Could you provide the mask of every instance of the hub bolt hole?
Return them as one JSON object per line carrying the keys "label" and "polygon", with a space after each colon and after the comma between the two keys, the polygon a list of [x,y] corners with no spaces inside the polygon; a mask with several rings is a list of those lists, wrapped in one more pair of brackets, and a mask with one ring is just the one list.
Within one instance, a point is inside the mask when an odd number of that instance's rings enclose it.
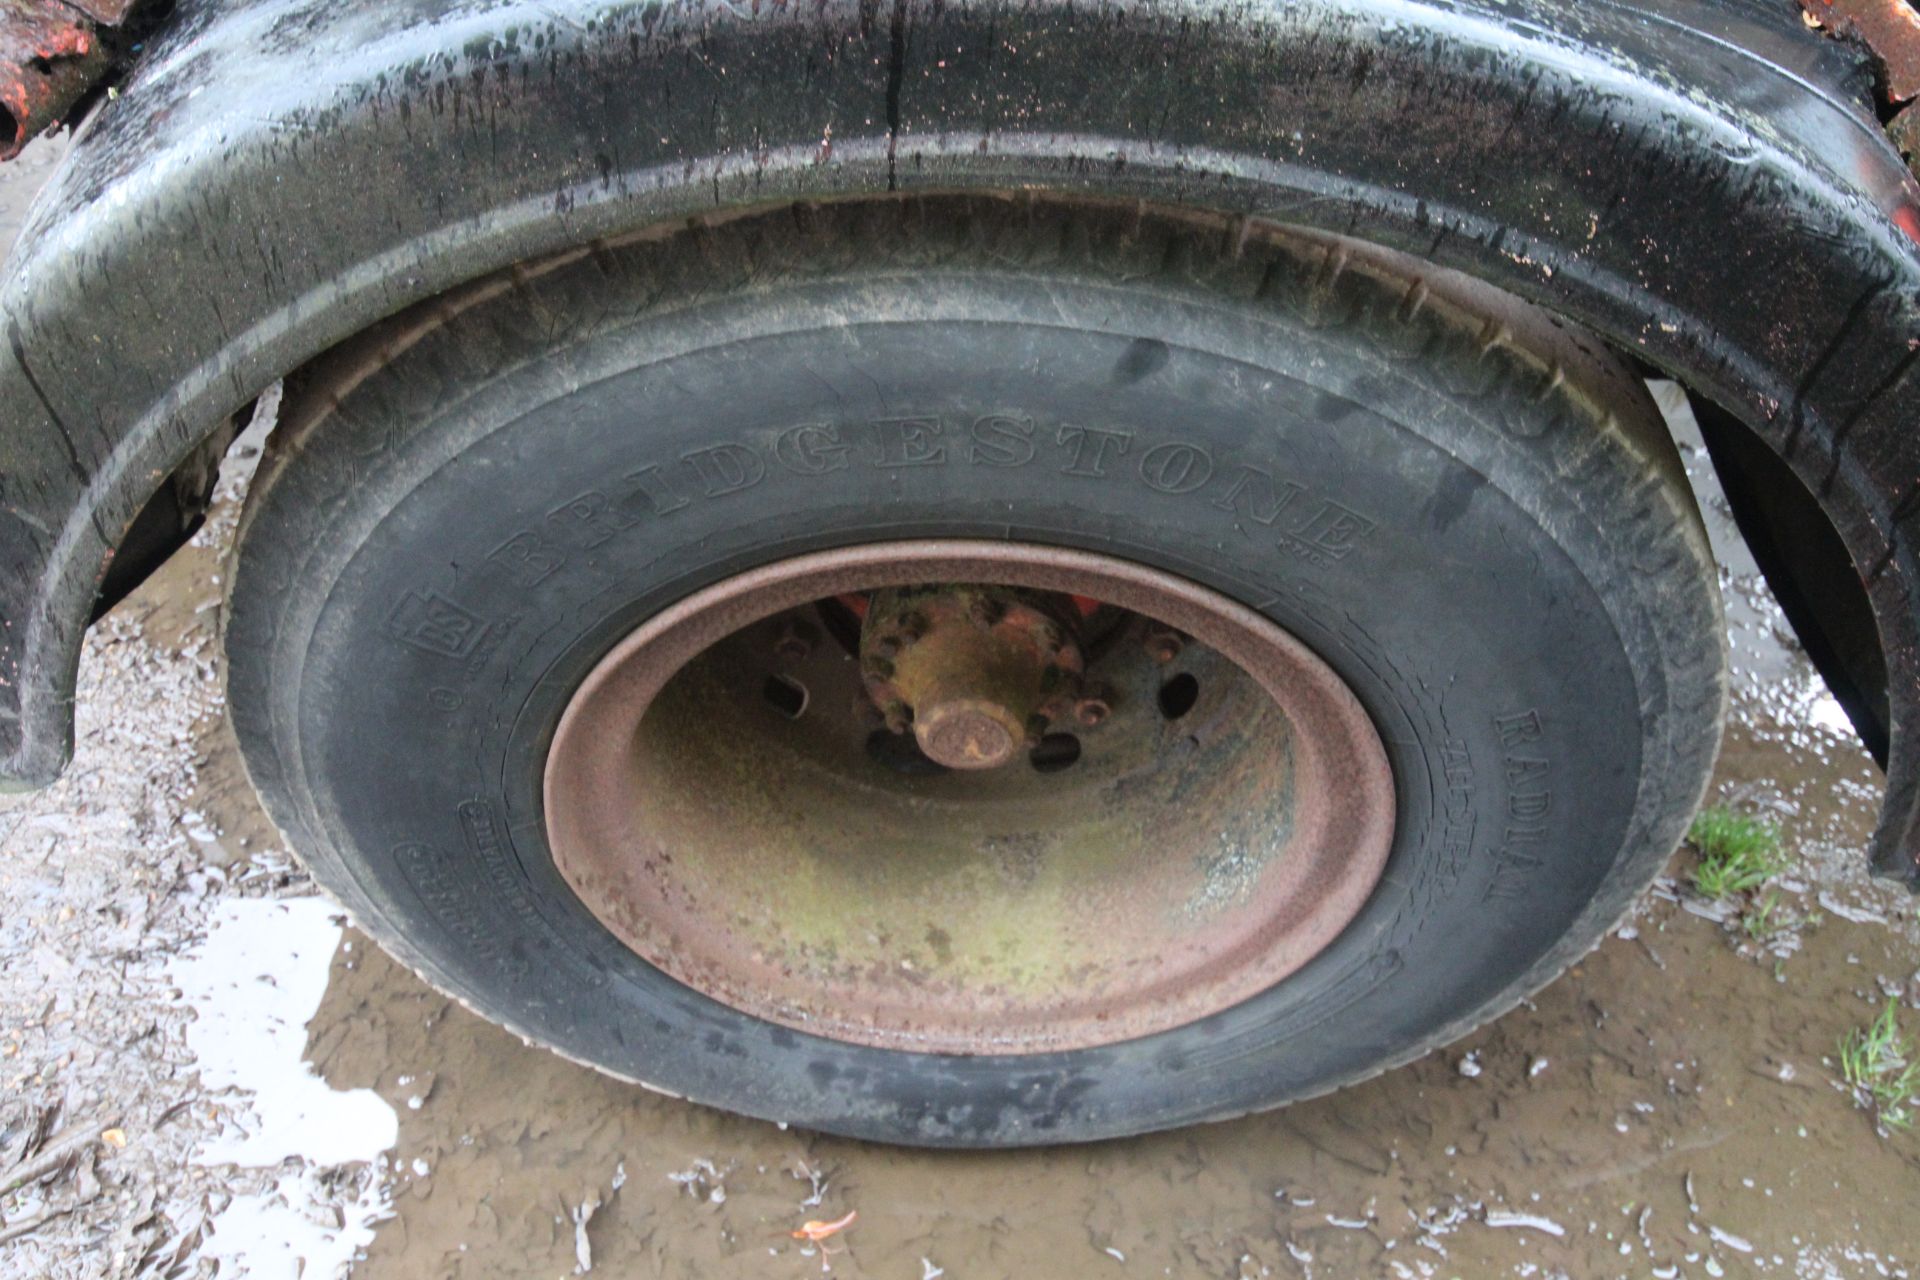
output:
{"label": "hub bolt hole", "polygon": [[1160,687],[1157,698],[1159,708],[1164,718],[1169,721],[1177,720],[1191,711],[1196,704],[1199,694],[1199,682],[1192,673],[1181,673],[1168,680]]}
{"label": "hub bolt hole", "polygon": [[762,689],[763,700],[788,719],[799,719],[805,711],[809,701],[809,691],[799,682],[781,674],[768,675]]}
{"label": "hub bolt hole", "polygon": [[1030,754],[1030,762],[1036,771],[1042,773],[1058,772],[1072,766],[1081,757],[1082,747],[1078,737],[1069,733],[1051,733],[1042,737],[1038,745],[1033,748]]}

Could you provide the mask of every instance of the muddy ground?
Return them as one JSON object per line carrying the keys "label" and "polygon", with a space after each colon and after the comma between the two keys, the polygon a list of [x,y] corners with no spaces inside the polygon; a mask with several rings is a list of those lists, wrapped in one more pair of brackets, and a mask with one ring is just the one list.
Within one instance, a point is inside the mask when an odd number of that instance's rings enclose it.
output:
{"label": "muddy ground", "polygon": [[[1718,798],[1780,822],[1792,854],[1771,927],[1750,932],[1689,894],[1687,850],[1614,937],[1524,1008],[1445,1051],[1339,1095],[1265,1116],[1100,1146],[1009,1154],[933,1154],[885,1149],[737,1119],[609,1081],[480,1022],[334,922],[253,802],[221,711],[217,638],[222,558],[246,457],[237,457],[222,513],[194,545],[94,631],[83,666],[78,760],[60,786],[0,811],[0,1169],[35,1173],[0,1197],[0,1277],[174,1275],[328,1276],[353,1257],[355,1277],[809,1277],[1187,1276],[1442,1277],[1908,1276],[1919,1256],[1920,1135],[1883,1134],[1836,1081],[1836,1043],[1894,996],[1920,1034],[1920,926],[1911,900],[1860,871],[1882,784],[1793,644],[1730,527],[1696,448],[1689,457],[1722,552],[1739,698],[1714,786]],[[0,171],[0,249],[55,149],[35,148],[26,167]],[[802,1221],[859,1213],[826,1256],[788,1234]]]}

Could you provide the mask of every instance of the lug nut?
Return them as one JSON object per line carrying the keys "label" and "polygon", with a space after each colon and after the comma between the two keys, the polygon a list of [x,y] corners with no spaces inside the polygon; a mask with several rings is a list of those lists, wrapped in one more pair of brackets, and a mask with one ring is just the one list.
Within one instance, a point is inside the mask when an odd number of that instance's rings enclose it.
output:
{"label": "lug nut", "polygon": [[1104,689],[1085,693],[1074,705],[1074,716],[1081,725],[1089,728],[1097,726],[1106,720],[1111,713],[1111,704],[1107,692]]}
{"label": "lug nut", "polygon": [[855,722],[867,730],[877,729],[884,726],[884,716],[869,692],[864,689],[854,691],[852,698],[851,709]]}
{"label": "lug nut", "polygon": [[774,647],[776,656],[786,662],[797,663],[805,660],[812,652],[815,641],[815,630],[802,620],[788,618],[782,623]]}
{"label": "lug nut", "polygon": [[1005,607],[1000,601],[986,596],[974,597],[968,607],[968,618],[976,625],[983,628],[990,628],[998,624],[1005,616]]}
{"label": "lug nut", "polygon": [[1173,629],[1161,626],[1156,626],[1148,630],[1144,638],[1145,650],[1153,661],[1163,665],[1174,661],[1184,649],[1185,637]]}

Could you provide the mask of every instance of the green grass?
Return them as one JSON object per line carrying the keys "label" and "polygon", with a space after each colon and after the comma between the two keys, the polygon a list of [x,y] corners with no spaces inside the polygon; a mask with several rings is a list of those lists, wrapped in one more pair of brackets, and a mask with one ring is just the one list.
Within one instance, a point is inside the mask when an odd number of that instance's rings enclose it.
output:
{"label": "green grass", "polygon": [[1839,1043],[1840,1065],[1845,1082],[1860,1107],[1872,1111],[1876,1120],[1886,1130],[1907,1130],[1912,1123],[1911,1101],[1920,1091],[1920,1062],[1915,1061],[1913,1043],[1902,1034],[1896,1020],[1897,1002],[1889,999],[1881,1014],[1868,1027],[1851,1029]]}
{"label": "green grass", "polygon": [[1687,837],[1699,853],[1699,863],[1692,876],[1695,889],[1707,898],[1718,899],[1757,888],[1785,868],[1786,860],[1777,826],[1739,813],[1721,805],[1703,810],[1695,818]]}
{"label": "green grass", "polygon": [[1763,941],[1773,934],[1777,928],[1788,922],[1783,917],[1775,916],[1780,904],[1778,892],[1769,891],[1764,898],[1755,902],[1741,917],[1741,926],[1749,938],[1755,941]]}

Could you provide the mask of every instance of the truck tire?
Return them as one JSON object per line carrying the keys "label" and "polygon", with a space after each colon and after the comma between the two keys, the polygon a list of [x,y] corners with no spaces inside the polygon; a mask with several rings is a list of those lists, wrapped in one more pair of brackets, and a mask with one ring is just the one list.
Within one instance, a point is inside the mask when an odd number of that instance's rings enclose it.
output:
{"label": "truck tire", "polygon": [[1231,1116],[1326,1092],[1422,1055],[1509,1008],[1597,943],[1670,856],[1707,782],[1723,717],[1725,659],[1714,563],[1678,458],[1642,383],[1593,338],[1476,283],[1350,242],[1153,209],[981,198],[795,206],[639,236],[520,268],[394,318],[297,379],[241,524],[228,620],[230,706],[253,781],[289,841],[365,930],[432,984],[521,1035],[616,1076],[735,1112],[883,1142],[984,1147],[1091,1140]]}

